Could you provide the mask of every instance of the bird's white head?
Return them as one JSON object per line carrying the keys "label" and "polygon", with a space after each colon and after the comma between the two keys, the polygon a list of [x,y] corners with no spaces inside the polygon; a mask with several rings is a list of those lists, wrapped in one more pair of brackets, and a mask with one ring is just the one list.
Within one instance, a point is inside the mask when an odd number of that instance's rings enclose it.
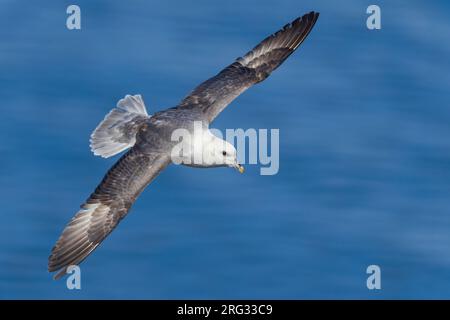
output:
{"label": "bird's white head", "polygon": [[182,164],[187,166],[208,168],[209,167],[221,167],[226,166],[236,168],[240,173],[244,173],[244,167],[237,162],[237,152],[233,145],[215,135],[208,129],[200,131],[194,131],[192,136],[187,135],[188,139],[183,139],[181,143],[176,145],[172,151],[172,160],[176,163]]}
{"label": "bird's white head", "polygon": [[210,166],[226,166],[236,168],[240,173],[244,173],[244,167],[238,163],[237,156],[237,152],[234,146],[230,143],[213,135],[212,134],[209,141],[204,146],[203,154],[203,158],[204,162]]}

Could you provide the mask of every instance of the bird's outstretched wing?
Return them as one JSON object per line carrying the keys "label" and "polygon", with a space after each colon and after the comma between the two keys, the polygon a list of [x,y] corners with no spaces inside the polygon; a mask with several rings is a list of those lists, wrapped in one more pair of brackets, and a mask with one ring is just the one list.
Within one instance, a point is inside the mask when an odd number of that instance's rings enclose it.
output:
{"label": "bird's outstretched wing", "polygon": [[50,272],[61,270],[54,278],[57,279],[64,275],[68,266],[80,264],[110,233],[125,216],[138,196],[143,190],[170,162],[170,157],[164,154],[156,153],[145,154],[135,147],[129,151],[110,169],[96,189],[81,207],[80,211],[75,215],[66,227],[53,248],[49,259],[48,268]]}
{"label": "bird's outstretched wing", "polygon": [[305,39],[312,29],[318,18],[319,13],[311,12],[303,16],[286,25],[279,31],[269,36],[244,56],[239,58],[233,63],[224,69],[218,74],[204,82],[194,89],[178,106],[178,108],[192,108],[201,109],[208,121],[212,122],[219,113],[233,100],[244,91],[253,85],[265,79],[288,57],[292,54]]}

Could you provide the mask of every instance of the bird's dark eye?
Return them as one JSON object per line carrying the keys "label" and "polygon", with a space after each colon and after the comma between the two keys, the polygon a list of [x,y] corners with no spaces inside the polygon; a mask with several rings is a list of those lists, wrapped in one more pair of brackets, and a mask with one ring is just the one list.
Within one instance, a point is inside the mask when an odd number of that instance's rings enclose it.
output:
{"label": "bird's dark eye", "polygon": [[223,156],[226,156],[227,154],[226,150],[225,152],[224,150],[222,153]]}

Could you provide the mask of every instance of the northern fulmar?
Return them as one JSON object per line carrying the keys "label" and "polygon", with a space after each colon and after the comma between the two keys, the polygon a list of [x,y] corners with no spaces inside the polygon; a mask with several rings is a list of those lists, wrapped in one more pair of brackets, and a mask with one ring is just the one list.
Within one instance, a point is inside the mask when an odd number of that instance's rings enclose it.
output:
{"label": "northern fulmar", "polygon": [[[93,252],[127,214],[130,208],[140,194],[166,166],[175,161],[184,165],[202,167],[226,166],[236,168],[242,173],[244,168],[237,162],[236,150],[233,145],[217,137],[209,131],[209,125],[227,105],[248,88],[264,80],[297,49],[311,31],[319,16],[318,12],[311,12],[296,19],[265,39],[244,56],[239,58],[216,75],[202,83],[197,87],[175,107],[164,110],[149,116],[143,101],[140,95],[125,96],[97,127],[91,135],[90,146],[93,153],[106,158],[129,149],[112,167],[106,174],[101,182],[65,228],[52,250],[48,264],[49,272],[59,271],[54,278],[58,279],[65,274],[69,266],[79,264]],[[194,137],[189,141],[192,145],[200,141],[201,147],[187,149],[195,151],[183,152],[176,160],[172,155],[172,149],[176,142],[170,137],[174,131],[181,128],[194,134],[194,125],[197,121],[201,123],[201,137]],[[193,161],[199,151],[206,158],[203,164]]]}

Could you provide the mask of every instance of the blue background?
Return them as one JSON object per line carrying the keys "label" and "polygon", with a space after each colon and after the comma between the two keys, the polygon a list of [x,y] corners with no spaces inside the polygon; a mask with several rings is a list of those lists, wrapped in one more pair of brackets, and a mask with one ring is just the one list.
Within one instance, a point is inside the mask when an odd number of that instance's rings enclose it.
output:
{"label": "blue background", "polygon": [[[450,3],[443,1],[375,1],[382,8],[382,30],[370,32],[366,27],[366,9],[373,1],[180,1],[77,1],[82,13],[82,31],[66,30],[66,9],[70,1],[4,1],[0,1],[0,95],[1,99],[0,142],[0,298],[418,298],[450,298],[450,114],[449,107],[450,59]],[[197,84],[211,76],[286,23],[312,9],[321,13],[318,23],[301,48],[266,81],[243,94],[214,123],[215,128],[280,128],[280,172],[273,176],[259,176],[259,165],[247,166],[244,176],[226,168],[202,170],[171,165],[142,195],[121,225],[82,266],[82,291],[68,291],[64,281],[55,282],[46,270],[49,252],[63,228],[117,158],[104,160],[91,154],[88,145],[89,134],[124,94],[143,94],[149,113],[173,106]],[[377,263],[382,268],[382,291],[369,291],[366,287],[366,266]]]}

